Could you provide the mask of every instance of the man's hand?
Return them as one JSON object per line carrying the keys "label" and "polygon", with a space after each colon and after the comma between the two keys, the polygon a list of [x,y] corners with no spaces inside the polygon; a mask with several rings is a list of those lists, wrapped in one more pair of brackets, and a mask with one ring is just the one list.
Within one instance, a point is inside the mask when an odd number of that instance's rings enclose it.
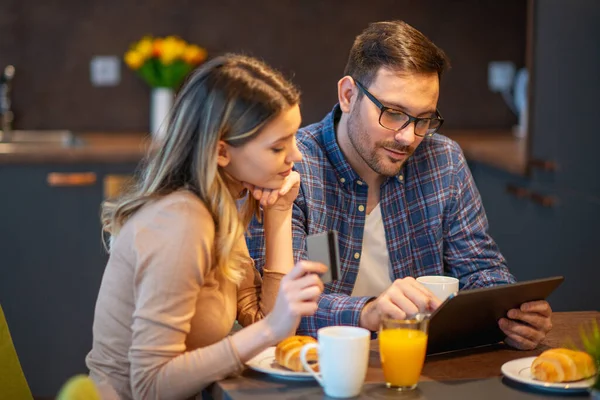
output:
{"label": "man's hand", "polygon": [[429,312],[434,310],[441,304],[440,300],[427,289],[410,276],[402,279],[397,279],[393,283],[387,290],[374,300],[366,304],[361,313],[359,325],[371,331],[378,331],[382,316],[397,319],[404,319],[408,315],[414,314],[420,312]]}
{"label": "man's hand", "polygon": [[552,328],[551,317],[552,311],[548,302],[544,301],[535,301],[522,304],[519,309],[512,309],[507,312],[507,318],[501,318],[499,321],[499,327],[506,335],[505,343],[515,348],[522,350],[529,350],[534,349],[545,339],[546,335]]}

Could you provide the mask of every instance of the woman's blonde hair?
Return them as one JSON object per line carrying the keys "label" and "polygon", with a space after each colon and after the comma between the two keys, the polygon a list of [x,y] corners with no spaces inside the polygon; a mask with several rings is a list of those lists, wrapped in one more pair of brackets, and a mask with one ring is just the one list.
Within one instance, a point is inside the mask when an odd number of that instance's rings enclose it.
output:
{"label": "woman's blonde hair", "polygon": [[253,215],[258,215],[258,204],[251,196],[247,196],[238,213],[236,201],[227,187],[226,178],[217,163],[218,141],[223,140],[233,147],[241,146],[253,139],[266,124],[285,110],[299,102],[299,91],[278,72],[259,60],[242,55],[228,54],[216,58],[206,63],[193,72],[178,94],[171,112],[164,141],[147,158],[138,183],[131,192],[114,203],[106,201],[102,207],[103,230],[115,237],[130,217],[146,204],[180,189],[185,188],[197,195],[210,211],[215,225],[215,266],[232,282],[239,283],[242,278],[241,263],[249,261],[247,256],[236,250],[236,242],[243,239],[244,232]]}

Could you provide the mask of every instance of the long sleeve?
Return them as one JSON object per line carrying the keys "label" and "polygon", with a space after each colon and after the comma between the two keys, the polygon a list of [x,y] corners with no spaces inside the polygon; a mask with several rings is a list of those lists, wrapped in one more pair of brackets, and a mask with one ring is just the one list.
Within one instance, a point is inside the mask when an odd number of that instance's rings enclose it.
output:
{"label": "long sleeve", "polygon": [[[191,322],[194,314],[203,310],[197,308],[198,295],[205,282],[205,277],[213,259],[214,237],[214,226],[210,214],[200,203],[191,201],[178,201],[169,204],[159,211],[153,219],[137,230],[133,243],[137,261],[134,278],[134,293],[135,305],[132,328],[132,342],[129,352],[132,396],[137,399],[184,399],[195,395],[209,384],[241,370],[242,366],[228,338],[195,350],[187,351],[186,339],[191,329]],[[198,328],[210,330],[209,326]]]}
{"label": "long sleeve", "polygon": [[517,281],[506,266],[506,262],[495,243],[488,233],[488,222],[480,196],[463,154],[455,143],[457,149],[456,172],[451,190],[455,193],[445,216],[444,231],[444,265],[461,281],[461,288],[468,289],[511,283]]}
{"label": "long sleeve", "polygon": [[[319,328],[334,325],[347,325],[358,326],[360,319],[360,313],[370,297],[352,297],[346,294],[334,293],[332,284],[326,284],[325,289],[325,294],[321,295],[318,302],[318,309],[314,316],[302,317],[297,333],[301,335],[309,335],[315,337]],[[304,184],[301,184],[301,189],[293,207],[292,228],[294,256],[295,261],[307,259],[306,248],[306,238],[307,234],[306,221],[306,205],[303,188]],[[263,270],[265,254],[264,249],[264,237],[262,225],[254,219],[251,224],[247,240],[250,253],[256,264],[257,270]]]}
{"label": "long sleeve", "polygon": [[[260,273],[254,266],[254,262],[249,262],[246,267],[245,279],[241,282],[238,291],[237,314],[238,322],[243,326],[247,326],[263,318],[273,309],[278,293],[281,280],[284,276],[284,274],[263,269],[263,273],[262,280]],[[245,252],[248,252],[245,242],[242,239],[240,242],[244,247]]]}

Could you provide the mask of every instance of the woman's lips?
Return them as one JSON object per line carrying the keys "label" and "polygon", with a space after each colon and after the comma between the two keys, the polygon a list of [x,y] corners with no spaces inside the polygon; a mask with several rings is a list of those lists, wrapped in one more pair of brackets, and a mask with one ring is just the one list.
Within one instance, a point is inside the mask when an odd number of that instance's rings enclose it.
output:
{"label": "woman's lips", "polygon": [[292,170],[291,168],[286,171],[279,174],[280,175],[284,177],[288,176],[291,172]]}

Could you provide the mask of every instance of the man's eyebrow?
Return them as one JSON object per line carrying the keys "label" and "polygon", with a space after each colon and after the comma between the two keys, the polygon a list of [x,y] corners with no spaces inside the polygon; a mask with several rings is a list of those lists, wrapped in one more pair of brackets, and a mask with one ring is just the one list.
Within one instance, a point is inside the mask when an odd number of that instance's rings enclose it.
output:
{"label": "man's eyebrow", "polygon": [[[401,111],[405,113],[410,114],[410,113],[406,107],[402,105],[396,103],[390,102],[384,100],[380,100],[383,105],[393,110]],[[431,116],[435,116],[436,114],[436,109],[432,109],[419,114],[419,115],[416,116],[419,117],[426,115]]]}

